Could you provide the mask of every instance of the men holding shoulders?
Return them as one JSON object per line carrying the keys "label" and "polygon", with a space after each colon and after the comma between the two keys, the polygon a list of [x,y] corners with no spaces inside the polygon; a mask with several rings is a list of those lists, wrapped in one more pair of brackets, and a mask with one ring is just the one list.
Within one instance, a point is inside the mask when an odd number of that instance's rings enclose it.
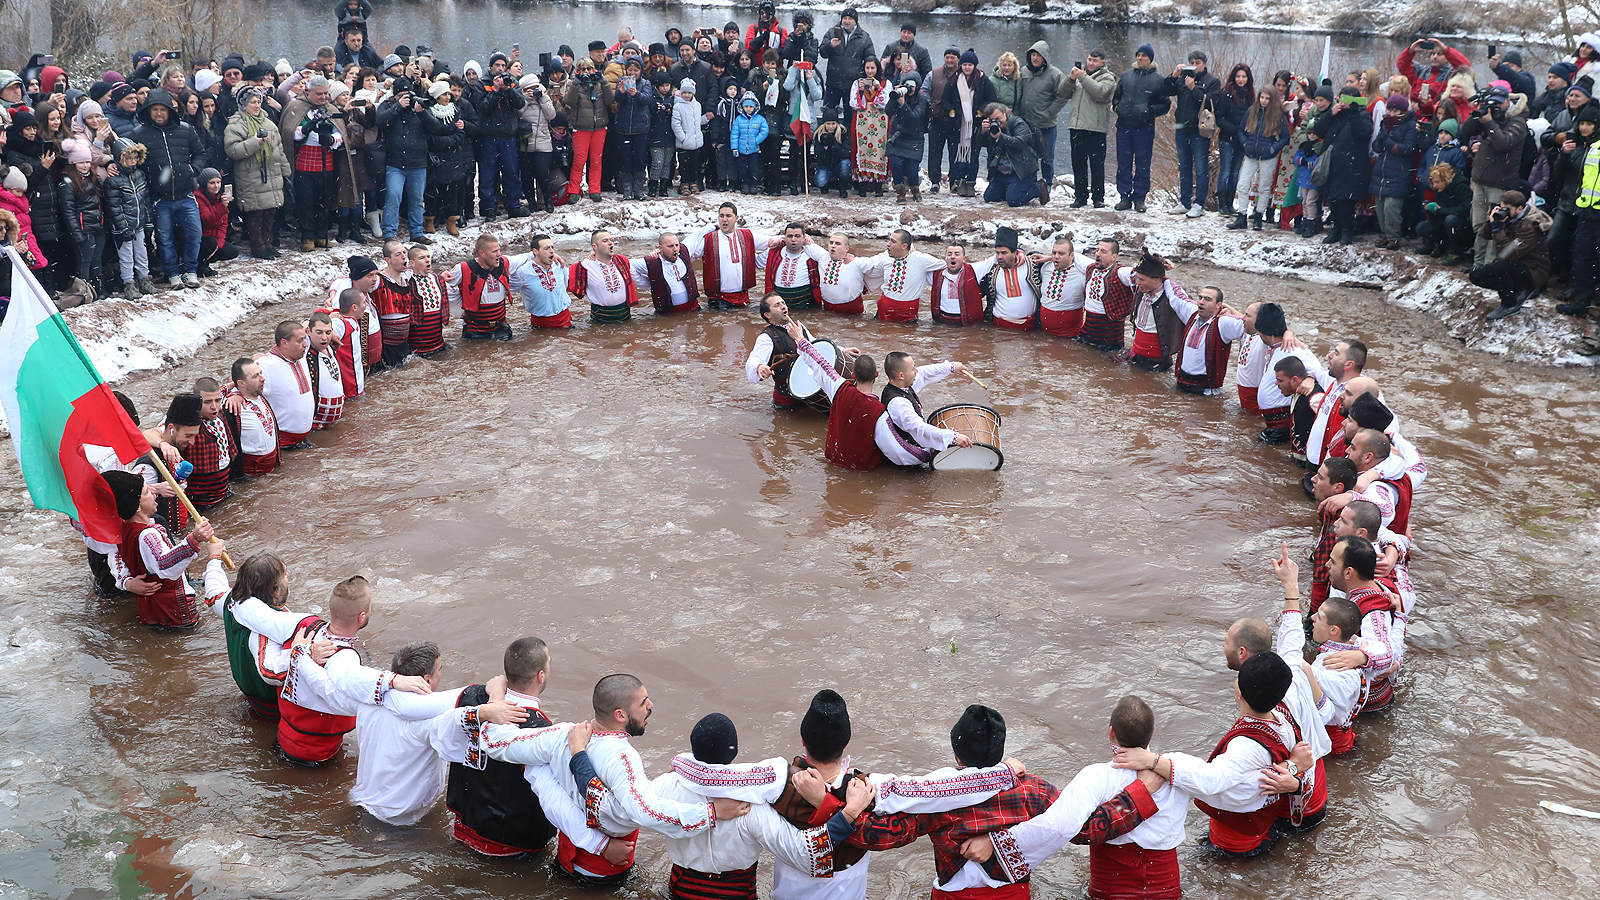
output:
{"label": "men holding shoulders", "polygon": [[917,321],[922,294],[933,273],[944,266],[944,261],[912,248],[912,234],[903,229],[896,229],[887,237],[885,252],[866,261],[866,269],[882,281],[876,319],[886,322],[908,323]]}
{"label": "men holding shoulders", "polygon": [[[1201,290],[1193,312],[1187,317],[1176,375],[1177,388],[1187,393],[1209,396],[1219,394],[1226,378],[1232,343],[1244,337],[1244,323],[1242,318],[1224,304],[1223,292],[1219,287],[1208,285]],[[1174,302],[1174,310],[1180,312],[1178,303]]]}
{"label": "men holding shoulders", "polygon": [[592,234],[590,256],[574,263],[568,272],[568,290],[576,296],[588,299],[590,306],[590,319],[592,323],[613,323],[632,320],[631,308],[639,302],[631,264],[627,257],[615,252],[615,241],[607,230],[598,230]]}
{"label": "men holding shoulders", "polygon": [[713,310],[724,310],[748,305],[750,291],[756,288],[758,254],[765,254],[773,242],[772,238],[738,226],[738,207],[730,201],[719,206],[717,222],[694,233],[685,244],[690,259],[702,262],[702,286]]}
{"label": "men holding shoulders", "polygon": [[700,289],[687,253],[677,233],[663,232],[659,237],[656,252],[633,259],[630,265],[634,284],[648,287],[653,307],[657,314],[666,314],[699,311]]}
{"label": "men holding shoulders", "polygon": [[308,437],[314,425],[316,402],[306,358],[308,343],[305,326],[296,321],[287,320],[278,324],[275,332],[273,349],[255,358],[265,380],[261,391],[277,418],[279,446],[284,452],[310,448]]}
{"label": "men holding shoulders", "polygon": [[986,306],[986,313],[997,328],[1021,331],[1031,330],[1038,326],[1039,300],[1035,287],[1029,278],[1025,257],[1019,250],[1018,234],[1014,228],[999,226],[996,233],[994,254],[990,259],[974,264],[972,270],[979,283]]}
{"label": "men holding shoulders", "polygon": [[553,239],[549,235],[537,234],[531,240],[532,251],[508,257],[510,287],[522,300],[533,328],[564,329],[572,326],[567,269],[561,265],[555,252]]}
{"label": "men holding shoulders", "polygon": [[829,260],[829,255],[809,239],[802,225],[792,222],[785,226],[782,242],[772,244],[758,266],[765,271],[765,293],[780,295],[791,309],[799,311],[823,305],[822,290],[821,265]]}
{"label": "men holding shoulders", "polygon": [[1039,300],[1040,327],[1045,333],[1062,338],[1076,338],[1083,332],[1088,268],[1094,260],[1075,253],[1071,234],[1063,234],[1054,241],[1050,255],[1034,254],[1030,256],[1031,264],[1030,281]]}

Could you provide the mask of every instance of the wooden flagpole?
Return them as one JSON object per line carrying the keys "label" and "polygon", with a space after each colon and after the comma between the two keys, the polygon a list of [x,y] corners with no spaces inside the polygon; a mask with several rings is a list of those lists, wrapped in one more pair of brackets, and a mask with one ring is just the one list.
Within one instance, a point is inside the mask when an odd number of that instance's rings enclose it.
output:
{"label": "wooden flagpole", "polygon": [[[173,488],[177,497],[188,512],[192,519],[198,522],[201,516],[184,491],[162,460],[158,450],[152,449],[148,456],[169,486]],[[230,570],[238,568],[224,549],[221,559]],[[217,541],[214,536],[212,542]]]}

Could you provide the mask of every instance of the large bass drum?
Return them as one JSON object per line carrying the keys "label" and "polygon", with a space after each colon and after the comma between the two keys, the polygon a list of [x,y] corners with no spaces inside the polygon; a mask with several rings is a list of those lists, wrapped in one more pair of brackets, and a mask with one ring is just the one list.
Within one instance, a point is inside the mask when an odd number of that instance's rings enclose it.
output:
{"label": "large bass drum", "polygon": [[934,470],[999,470],[1005,461],[1000,448],[1001,416],[989,407],[972,404],[956,404],[938,408],[926,418],[932,426],[953,430],[971,439],[974,446],[964,448],[953,446],[934,455],[931,465]]}
{"label": "large bass drum", "polygon": [[[813,376],[811,370],[796,356],[784,360],[774,367],[774,378],[779,390],[792,398],[820,411],[828,411],[831,405],[827,394]],[[832,341],[818,339],[811,344],[828,366],[837,371],[841,353]]]}

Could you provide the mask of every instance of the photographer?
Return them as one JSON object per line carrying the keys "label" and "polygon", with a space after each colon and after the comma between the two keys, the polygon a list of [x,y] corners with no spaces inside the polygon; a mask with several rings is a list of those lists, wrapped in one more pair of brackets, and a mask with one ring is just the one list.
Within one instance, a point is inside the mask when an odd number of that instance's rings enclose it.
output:
{"label": "photographer", "polygon": [[1545,236],[1550,219],[1530,203],[1528,197],[1516,190],[1506,190],[1492,209],[1479,233],[1481,239],[1488,240],[1493,245],[1493,261],[1474,267],[1470,280],[1475,285],[1497,291],[1501,306],[1487,314],[1487,321],[1497,321],[1520,311],[1525,301],[1545,285],[1549,274],[1549,252]]}
{"label": "photographer", "polygon": [[812,14],[804,9],[794,13],[793,28],[783,46],[781,57],[787,65],[802,60],[816,61],[819,56],[819,46],[817,38],[813,31],[814,22]]}
{"label": "photographer", "polygon": [[494,219],[497,181],[502,192],[506,216],[514,218],[528,215],[522,204],[522,190],[516,140],[520,114],[526,102],[523,93],[517,89],[517,81],[501,63],[503,56],[497,52],[491,63],[491,71],[484,88],[471,98],[476,112],[476,133],[474,143],[479,181],[480,212],[486,222]]}
{"label": "photographer", "polygon": [[426,112],[433,100],[418,92],[411,79],[402,77],[393,81],[393,97],[379,106],[376,121],[384,136],[385,154],[385,200],[382,223],[384,239],[394,238],[398,231],[401,202],[405,201],[409,233],[414,243],[432,244],[424,233],[424,196],[426,191],[429,155],[428,136],[447,134],[450,126]]}
{"label": "photographer", "polygon": [[[1212,148],[1212,136],[1200,132],[1199,120],[1202,109],[1215,109],[1217,96],[1221,89],[1220,81],[1208,72],[1206,54],[1198,49],[1189,54],[1187,65],[1175,67],[1164,88],[1164,93],[1176,98],[1174,113],[1174,135],[1179,166],[1179,209],[1173,209],[1174,213],[1182,212],[1196,218],[1203,213],[1210,182],[1209,160]],[[1248,102],[1254,101],[1253,92]]]}
{"label": "photographer", "polygon": [[524,124],[526,133],[521,139],[519,159],[521,180],[527,192],[530,206],[538,206],[548,213],[553,211],[550,171],[552,144],[550,126],[558,111],[548,91],[536,74],[528,74],[518,81],[518,87],[526,100],[518,115]]}
{"label": "photographer", "polygon": [[576,71],[566,88],[566,111],[572,127],[574,152],[567,192],[580,197],[583,193],[586,169],[591,202],[600,202],[601,164],[615,91],[614,85],[604,79],[591,58],[578,59]]}
{"label": "photographer", "polygon": [[1022,207],[1040,196],[1037,184],[1040,158],[1038,133],[1026,120],[996,103],[990,103],[984,110],[983,140],[991,147],[988,185],[983,196],[984,201],[994,203],[1004,201],[1011,207]]}
{"label": "photographer", "polygon": [[1519,179],[1524,143],[1528,137],[1526,117],[1527,98],[1520,94],[1513,96],[1501,81],[1492,84],[1474,99],[1476,113],[1462,122],[1458,137],[1464,145],[1475,148],[1471,176],[1473,191],[1472,219],[1475,233],[1474,267],[1486,265],[1492,262],[1494,245],[1483,229],[1490,208],[1500,200],[1501,192]]}
{"label": "photographer", "polygon": [[295,207],[303,251],[308,252],[329,246],[329,229],[336,203],[339,157],[343,156],[347,170],[349,165],[343,114],[332,104],[330,83],[324,76],[316,75],[307,80],[307,90],[285,106],[279,124],[284,146],[293,148]]}
{"label": "photographer", "polygon": [[1445,96],[1450,77],[1460,70],[1471,71],[1471,62],[1464,54],[1446,45],[1436,38],[1419,37],[1400,53],[1397,59],[1397,70],[1408,77],[1411,84],[1409,100],[1413,103],[1436,103]]}
{"label": "photographer", "polygon": [[912,200],[920,203],[920,162],[923,156],[929,113],[928,104],[918,90],[918,80],[915,74],[910,74],[892,94],[888,106],[890,125],[888,145],[889,163],[898,202],[905,203],[908,189]]}
{"label": "photographer", "polygon": [[865,60],[875,56],[871,36],[859,26],[859,17],[855,7],[846,7],[841,14],[840,24],[829,32],[821,41],[820,56],[828,62],[825,74],[825,90],[824,105],[830,107],[841,106],[848,97]]}
{"label": "photographer", "polygon": [[765,49],[780,51],[784,49],[788,40],[788,33],[777,20],[774,3],[770,0],[762,0],[758,8],[758,20],[748,28],[744,42],[745,47],[759,59]]}

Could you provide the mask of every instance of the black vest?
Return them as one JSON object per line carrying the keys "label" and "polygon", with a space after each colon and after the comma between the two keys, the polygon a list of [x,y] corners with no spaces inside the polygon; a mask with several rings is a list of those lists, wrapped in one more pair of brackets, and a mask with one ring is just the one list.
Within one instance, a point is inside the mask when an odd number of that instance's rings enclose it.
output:
{"label": "black vest", "polygon": [[773,373],[774,383],[780,393],[786,396],[792,397],[786,388],[791,370],[798,362],[798,348],[796,342],[791,338],[786,329],[780,326],[770,324],[763,330],[772,342],[771,360],[778,360],[779,356],[788,355],[795,357],[784,361],[770,363]]}
{"label": "black vest", "polygon": [[[898,397],[908,400],[919,418],[924,418],[920,399],[914,389],[908,388],[902,389],[890,384],[884,387],[880,398],[886,407],[891,400]],[[890,416],[889,423],[894,431],[901,439],[914,446],[922,446],[910,434],[899,427]]]}
{"label": "black vest", "polygon": [[[529,851],[542,850],[557,833],[557,829],[548,822],[536,796],[524,775],[524,766],[490,758],[482,771],[457,763],[450,763],[445,804],[468,826],[483,838]],[[488,701],[487,690],[481,685],[471,685],[461,692],[457,707],[480,705]],[[529,709],[529,717],[518,727],[539,728],[553,724],[539,710]]]}

